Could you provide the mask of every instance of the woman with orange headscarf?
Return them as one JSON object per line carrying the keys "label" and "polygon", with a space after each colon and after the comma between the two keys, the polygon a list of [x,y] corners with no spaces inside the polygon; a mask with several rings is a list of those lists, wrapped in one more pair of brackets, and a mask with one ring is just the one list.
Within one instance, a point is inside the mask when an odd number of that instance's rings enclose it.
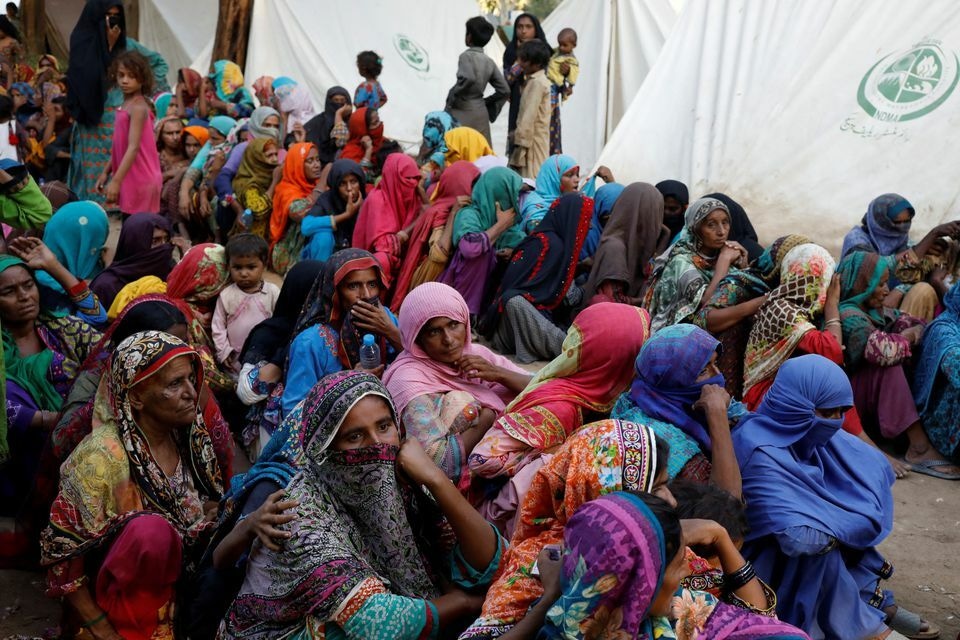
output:
{"label": "woman with orange headscarf", "polygon": [[296,143],[290,147],[283,164],[282,178],[273,191],[273,205],[270,222],[271,260],[273,270],[283,276],[299,260],[305,241],[300,230],[300,222],[319,197],[318,182],[321,170],[321,164],[316,146],[310,143]]}
{"label": "woman with orange headscarf", "polygon": [[388,155],[384,163],[382,177],[378,185],[365,199],[358,215],[353,236],[353,246],[371,252],[380,264],[383,272],[384,282],[388,287],[399,271],[402,251],[410,236],[412,226],[423,206],[422,191],[420,187],[421,175],[415,161],[401,152]]}

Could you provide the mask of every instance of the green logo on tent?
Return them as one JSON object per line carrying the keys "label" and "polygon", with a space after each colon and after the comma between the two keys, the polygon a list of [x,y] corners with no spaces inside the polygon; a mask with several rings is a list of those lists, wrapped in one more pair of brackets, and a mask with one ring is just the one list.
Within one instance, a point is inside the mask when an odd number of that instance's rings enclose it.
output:
{"label": "green logo on tent", "polygon": [[888,122],[906,121],[924,116],[940,106],[952,93],[958,83],[958,59],[955,52],[944,50],[938,40],[925,40],[908,49],[889,54],[872,66],[861,81],[858,92],[858,103],[868,115],[877,120]]}
{"label": "green logo on tent", "polygon": [[407,64],[417,71],[424,72],[429,71],[429,55],[424,48],[420,46],[417,42],[405,35],[399,33],[395,35],[394,44],[397,51]]}

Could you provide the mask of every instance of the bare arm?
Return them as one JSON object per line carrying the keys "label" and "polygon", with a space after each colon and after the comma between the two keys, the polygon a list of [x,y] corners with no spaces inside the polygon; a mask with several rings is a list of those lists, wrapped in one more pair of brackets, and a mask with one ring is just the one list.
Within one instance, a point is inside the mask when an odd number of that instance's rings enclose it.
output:
{"label": "bare arm", "polygon": [[113,177],[118,183],[121,182],[129,171],[138,154],[143,132],[143,126],[147,117],[147,107],[141,100],[137,100],[128,111],[130,115],[129,143],[125,153]]}
{"label": "bare arm", "polygon": [[80,588],[66,595],[65,599],[78,615],[81,621],[85,623],[96,620],[97,622],[90,624],[87,628],[96,640],[123,640],[107,619],[104,612],[98,607],[91,594],[87,584],[83,584]]}

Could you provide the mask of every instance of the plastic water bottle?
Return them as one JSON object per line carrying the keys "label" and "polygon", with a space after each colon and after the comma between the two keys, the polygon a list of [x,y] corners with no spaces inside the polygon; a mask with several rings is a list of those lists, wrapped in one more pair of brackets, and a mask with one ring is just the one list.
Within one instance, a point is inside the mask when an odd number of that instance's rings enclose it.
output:
{"label": "plastic water bottle", "polygon": [[371,334],[364,334],[362,340],[362,345],[359,351],[360,364],[363,369],[372,370],[382,365],[380,350],[375,341],[375,336]]}
{"label": "plastic water bottle", "polygon": [[250,230],[252,225],[253,219],[253,215],[252,210],[248,208],[244,210],[241,220],[244,226],[247,230]]}

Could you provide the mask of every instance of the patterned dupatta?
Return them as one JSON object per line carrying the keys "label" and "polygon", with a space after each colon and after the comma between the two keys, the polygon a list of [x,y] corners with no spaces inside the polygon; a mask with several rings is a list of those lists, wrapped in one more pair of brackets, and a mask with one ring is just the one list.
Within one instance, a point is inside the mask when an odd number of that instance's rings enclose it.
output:
{"label": "patterned dupatta", "polygon": [[487,638],[500,636],[523,618],[531,604],[544,593],[540,581],[530,573],[540,551],[548,544],[560,544],[569,519],[581,506],[609,492],[623,490],[650,492],[654,487],[658,468],[666,468],[666,461],[657,460],[656,436],[648,426],[617,420],[605,420],[585,426],[570,437],[551,459],[535,475],[519,510],[516,528],[509,548],[504,556],[496,579],[489,589],[480,617],[461,638]]}
{"label": "patterned dupatta", "polygon": [[329,448],[349,412],[363,399],[372,395],[384,400],[396,420],[396,413],[387,391],[377,377],[357,371],[343,371],[324,377],[303,401],[302,436],[305,456],[303,469],[287,487],[287,498],[300,501],[297,519],[285,526],[293,535],[277,553],[256,544],[248,562],[247,577],[224,622],[227,635],[257,640],[282,637],[302,627],[310,616],[310,626],[344,616],[343,605],[360,593],[384,593],[386,584],[392,593],[414,598],[430,599],[440,595],[435,568],[444,550],[428,545],[425,535],[435,541],[445,521],[397,478],[395,463],[398,447],[383,444],[341,452]]}
{"label": "patterned dupatta", "polygon": [[[199,388],[203,381],[203,369],[195,350],[175,337],[161,331],[147,331],[134,334],[120,343],[111,359],[108,382],[98,389],[92,434],[81,443],[62,466],[60,492],[52,507],[50,525],[41,537],[43,563],[48,565],[79,556],[105,541],[129,519],[145,511],[161,514],[180,532],[188,546],[204,537],[213,524],[196,518],[175,495],[166,476],[152,455],[146,437],[135,422],[129,396],[130,389],[157,372],[175,358],[189,355],[194,367],[195,385]],[[193,424],[187,433],[175,433],[184,469],[191,474],[201,500],[218,500],[222,492],[222,476],[202,412],[198,405]]]}
{"label": "patterned dupatta", "polygon": [[547,450],[560,444],[583,424],[586,412],[604,414],[609,412],[618,396],[629,384],[632,375],[630,366],[650,332],[648,312],[629,305],[614,303],[598,303],[583,310],[568,331],[560,355],[544,367],[530,382],[524,391],[509,405],[498,423],[509,435],[539,450]]}
{"label": "patterned dupatta", "polygon": [[783,259],[779,286],[770,293],[768,300],[756,315],[746,348],[744,390],[748,390],[754,385],[773,376],[782,364],[789,358],[800,341],[808,332],[816,330],[813,320],[823,309],[835,265],[833,258],[825,249],[815,244],[804,244],[794,248]]}

